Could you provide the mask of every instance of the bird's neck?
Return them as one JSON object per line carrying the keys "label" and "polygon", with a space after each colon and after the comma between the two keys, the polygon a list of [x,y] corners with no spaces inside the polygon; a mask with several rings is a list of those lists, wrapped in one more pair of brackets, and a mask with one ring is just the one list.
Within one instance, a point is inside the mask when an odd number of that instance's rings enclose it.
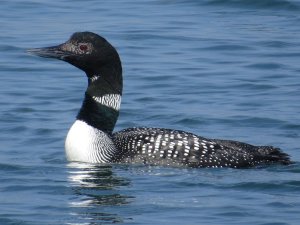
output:
{"label": "bird's neck", "polygon": [[85,122],[89,125],[108,134],[112,133],[112,132],[117,121],[119,115],[119,111],[121,103],[122,89],[122,70],[110,70],[110,75],[106,74],[106,71],[99,72],[93,75],[88,75],[88,87],[85,93],[85,97],[83,103],[79,112],[77,116],[77,119]]}

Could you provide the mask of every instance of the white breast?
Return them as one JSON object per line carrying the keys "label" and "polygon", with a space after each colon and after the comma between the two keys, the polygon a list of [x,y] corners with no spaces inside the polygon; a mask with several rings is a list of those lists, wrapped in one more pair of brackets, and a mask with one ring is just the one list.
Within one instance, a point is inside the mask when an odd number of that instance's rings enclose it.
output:
{"label": "white breast", "polygon": [[95,128],[80,120],[76,120],[72,126],[69,131],[65,142],[65,146],[66,156],[69,161],[76,161],[92,163],[106,163],[111,162],[112,156],[116,152],[116,148],[114,144],[107,134]]}

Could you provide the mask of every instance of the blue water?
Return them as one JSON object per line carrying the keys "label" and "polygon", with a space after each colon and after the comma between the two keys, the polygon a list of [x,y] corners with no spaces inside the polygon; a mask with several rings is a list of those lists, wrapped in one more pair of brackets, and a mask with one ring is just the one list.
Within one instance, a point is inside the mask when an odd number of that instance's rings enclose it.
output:
{"label": "blue water", "polygon": [[[300,216],[300,9],[299,0],[140,0],[104,1],[88,0],[84,1],[74,0],[1,0],[0,12],[0,221],[0,225],[105,224],[230,224],[247,224],[276,225],[299,224]],[[135,126],[151,126],[181,129],[207,137],[239,140],[254,144],[273,145],[281,148],[290,155],[296,163],[290,166],[274,166],[266,168],[241,170],[229,169],[185,169],[126,165],[98,166],[67,162],[64,153],[64,138],[76,115],[81,103],[87,83],[84,73],[63,62],[30,56],[24,51],[28,48],[49,46],[63,43],[74,31],[92,31],[104,36],[118,49],[123,63],[124,75],[124,91],[120,117],[115,130]]]}

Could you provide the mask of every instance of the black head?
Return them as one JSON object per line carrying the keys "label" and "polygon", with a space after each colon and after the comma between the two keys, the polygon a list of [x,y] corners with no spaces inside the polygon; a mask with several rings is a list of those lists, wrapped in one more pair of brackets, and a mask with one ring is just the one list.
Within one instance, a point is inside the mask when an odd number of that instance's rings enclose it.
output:
{"label": "black head", "polygon": [[87,76],[91,78],[93,75],[105,73],[110,70],[113,70],[113,73],[122,73],[121,62],[118,54],[116,50],[107,40],[100,36],[94,33],[90,32],[77,32],[72,35],[68,41],[62,44],[56,46],[50,47],[33,49],[29,49],[28,52],[42,57],[53,58],[59,59],[67,62],[86,72]]}
{"label": "black head", "polygon": [[88,86],[82,106],[77,117],[77,119],[81,120],[96,128],[104,131],[108,133],[112,132],[119,114],[119,109],[115,106],[120,105],[120,101],[122,93],[122,70],[120,58],[115,48],[107,41],[102,37],[96,34],[89,32],[78,32],[73,34],[67,42],[56,46],[43,48],[33,49],[27,51],[31,53],[42,57],[53,58],[65,61],[84,71],[87,75],[89,79]]}

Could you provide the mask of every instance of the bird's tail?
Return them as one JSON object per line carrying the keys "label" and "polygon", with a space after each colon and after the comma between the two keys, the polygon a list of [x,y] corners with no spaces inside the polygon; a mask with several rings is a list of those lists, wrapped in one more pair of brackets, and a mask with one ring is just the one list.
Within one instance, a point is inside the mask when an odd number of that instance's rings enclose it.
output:
{"label": "bird's tail", "polygon": [[255,160],[260,160],[271,163],[279,163],[284,165],[288,165],[292,163],[292,162],[289,155],[283,152],[282,151],[281,149],[270,146],[259,146],[257,150],[258,153],[260,153],[256,155],[257,159]]}

